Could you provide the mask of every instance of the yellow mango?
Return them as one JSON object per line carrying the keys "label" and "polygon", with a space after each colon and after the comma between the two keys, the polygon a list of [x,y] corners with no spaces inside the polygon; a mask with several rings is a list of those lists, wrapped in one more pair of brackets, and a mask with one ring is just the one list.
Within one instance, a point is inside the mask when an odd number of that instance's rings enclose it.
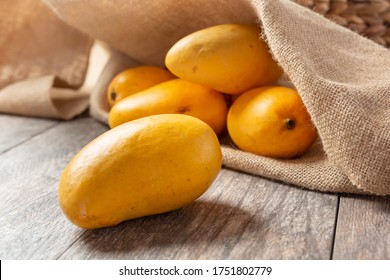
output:
{"label": "yellow mango", "polygon": [[109,113],[109,124],[111,128],[115,127],[126,122],[147,116],[159,114],[186,114],[200,119],[212,127],[217,134],[221,133],[225,128],[228,109],[225,98],[222,94],[216,91],[198,84],[179,79],[174,79],[157,85],[135,94],[127,97],[113,106]]}
{"label": "yellow mango", "polygon": [[107,92],[107,100],[111,107],[116,103],[120,101],[126,97],[130,95],[146,89],[162,82],[176,78],[172,73],[165,69],[157,66],[151,66],[148,65],[144,66],[139,66],[127,69],[123,71],[116,75],[110,83]]}
{"label": "yellow mango", "polygon": [[310,148],[317,138],[317,131],[306,108],[301,99],[298,93],[295,89],[279,86],[269,86],[252,89],[244,93],[237,98],[230,108],[227,120],[227,126],[229,134],[234,143],[242,150],[263,156],[278,158],[293,158],[304,154]]}
{"label": "yellow mango", "polygon": [[86,146],[72,159],[63,172],[59,185],[59,200],[61,208],[71,222],[80,227],[88,229],[112,226],[126,220],[175,210],[192,202],[202,195],[209,187],[217,176],[221,167],[222,155],[217,136],[207,124],[193,117],[177,114],[164,114],[139,119],[119,126],[101,135]]}
{"label": "yellow mango", "polygon": [[253,25],[235,24],[222,24],[197,31],[183,38],[173,45],[166,55],[165,62],[167,68],[174,74],[180,78],[207,86],[221,92],[231,94],[237,94],[258,86],[268,85],[276,81],[281,76],[282,71],[273,59],[265,42],[259,38],[261,31],[259,27]]}

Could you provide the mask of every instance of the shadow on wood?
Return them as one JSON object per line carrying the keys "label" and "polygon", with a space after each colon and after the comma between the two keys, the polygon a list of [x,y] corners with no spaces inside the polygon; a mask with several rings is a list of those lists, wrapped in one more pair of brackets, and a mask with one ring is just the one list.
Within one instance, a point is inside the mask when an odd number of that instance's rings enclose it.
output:
{"label": "shadow on wood", "polygon": [[[155,256],[168,258],[185,257],[185,255],[202,255],[207,252],[210,244],[217,244],[226,250],[226,253],[230,252],[232,247],[238,242],[249,225],[253,228],[260,230],[262,224],[256,218],[249,213],[231,205],[199,200],[181,209],[168,213],[141,218],[125,222],[115,227],[102,229],[90,230],[78,240],[91,251],[109,252],[120,255],[124,254],[139,258],[152,258]],[[171,247],[163,255],[161,252],[165,247]]]}

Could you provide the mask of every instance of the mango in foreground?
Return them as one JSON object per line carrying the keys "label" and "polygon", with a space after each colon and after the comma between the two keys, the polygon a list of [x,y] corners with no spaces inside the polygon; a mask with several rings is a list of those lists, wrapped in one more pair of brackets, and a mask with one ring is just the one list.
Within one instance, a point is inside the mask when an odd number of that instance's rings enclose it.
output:
{"label": "mango in foreground", "polygon": [[106,132],[84,147],[69,163],[62,174],[59,185],[59,200],[61,208],[70,221],[80,227],[88,229],[112,226],[130,219],[171,211],[182,207],[192,202],[202,195],[210,186],[217,176],[221,168],[222,156],[219,142],[215,133],[207,124],[194,117],[177,114],[164,114],[142,118],[119,126]]}

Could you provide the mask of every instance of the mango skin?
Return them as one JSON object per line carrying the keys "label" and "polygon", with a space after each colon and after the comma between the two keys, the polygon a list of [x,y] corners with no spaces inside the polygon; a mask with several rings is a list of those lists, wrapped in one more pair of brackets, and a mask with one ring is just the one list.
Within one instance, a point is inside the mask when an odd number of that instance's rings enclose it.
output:
{"label": "mango skin", "polygon": [[[284,159],[290,159],[304,154],[310,148],[317,138],[317,131],[311,120],[310,116],[298,93],[295,89],[279,86],[269,86],[252,89],[240,95],[230,108],[228,115],[227,124],[228,132],[232,140],[239,149],[255,154],[268,157]],[[287,125],[289,120],[291,125]]]}
{"label": "mango skin", "polygon": [[165,69],[157,66],[151,66],[148,65],[144,66],[139,66],[127,69],[117,74],[110,83],[107,92],[107,99],[110,106],[111,107],[118,102],[130,95],[146,89],[162,82],[176,78],[172,73]]}
{"label": "mango skin", "polygon": [[124,123],[130,121],[147,116],[159,114],[186,114],[197,118],[205,122],[213,128],[216,134],[220,134],[225,129],[228,110],[228,107],[224,95],[216,91],[198,84],[179,79],[175,79],[161,83],[145,90],[127,97],[117,104],[110,110],[108,119],[109,125],[112,128]]}
{"label": "mango skin", "polygon": [[60,206],[69,220],[78,226],[87,229],[106,227],[115,225],[130,219],[166,212],[180,208],[192,202],[203,194],[216,178],[221,168],[222,158],[221,150],[217,137],[211,128],[203,122],[190,116],[175,114],[167,114],[143,118],[119,126],[103,134],[84,147],[69,163],[63,172],[60,180],[58,194]]}
{"label": "mango skin", "polygon": [[253,25],[237,24],[221,24],[197,31],[183,38],[173,45],[167,53],[165,60],[166,67],[174,74],[180,78],[207,86],[221,92],[231,94],[238,94],[253,88],[271,84],[277,80],[282,74],[282,70],[273,59],[265,42],[260,39],[260,35],[261,31],[259,27]]}

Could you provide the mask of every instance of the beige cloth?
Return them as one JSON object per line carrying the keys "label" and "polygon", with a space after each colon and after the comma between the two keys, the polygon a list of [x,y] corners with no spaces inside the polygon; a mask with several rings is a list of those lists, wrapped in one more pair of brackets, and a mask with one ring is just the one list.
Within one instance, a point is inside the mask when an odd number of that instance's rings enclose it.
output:
{"label": "beige cloth", "polygon": [[38,0],[2,0],[0,14],[0,112],[42,117],[69,119],[85,110],[88,105],[88,94],[80,94],[75,91],[83,84],[88,64],[89,51],[93,41],[88,37],[63,22],[46,6]]}
{"label": "beige cloth", "polygon": [[292,160],[279,160],[262,157],[240,151],[231,146],[228,139],[222,146],[224,157],[223,164],[227,167],[256,174],[306,188],[323,191],[357,193],[390,194],[390,97],[390,51],[354,33],[331,22],[309,10],[287,0],[199,0],[195,1],[173,0],[138,1],[134,0],[100,1],[87,0],[79,1],[44,0],[64,21],[97,39],[101,40],[120,51],[113,51],[110,59],[93,91],[91,98],[91,114],[101,121],[106,122],[108,109],[105,90],[111,78],[122,69],[138,64],[152,64],[163,65],[165,53],[178,39],[196,30],[209,26],[222,23],[260,23],[263,29],[263,34],[274,56],[298,90],[318,130],[322,142],[314,146],[310,152],[301,158]]}

